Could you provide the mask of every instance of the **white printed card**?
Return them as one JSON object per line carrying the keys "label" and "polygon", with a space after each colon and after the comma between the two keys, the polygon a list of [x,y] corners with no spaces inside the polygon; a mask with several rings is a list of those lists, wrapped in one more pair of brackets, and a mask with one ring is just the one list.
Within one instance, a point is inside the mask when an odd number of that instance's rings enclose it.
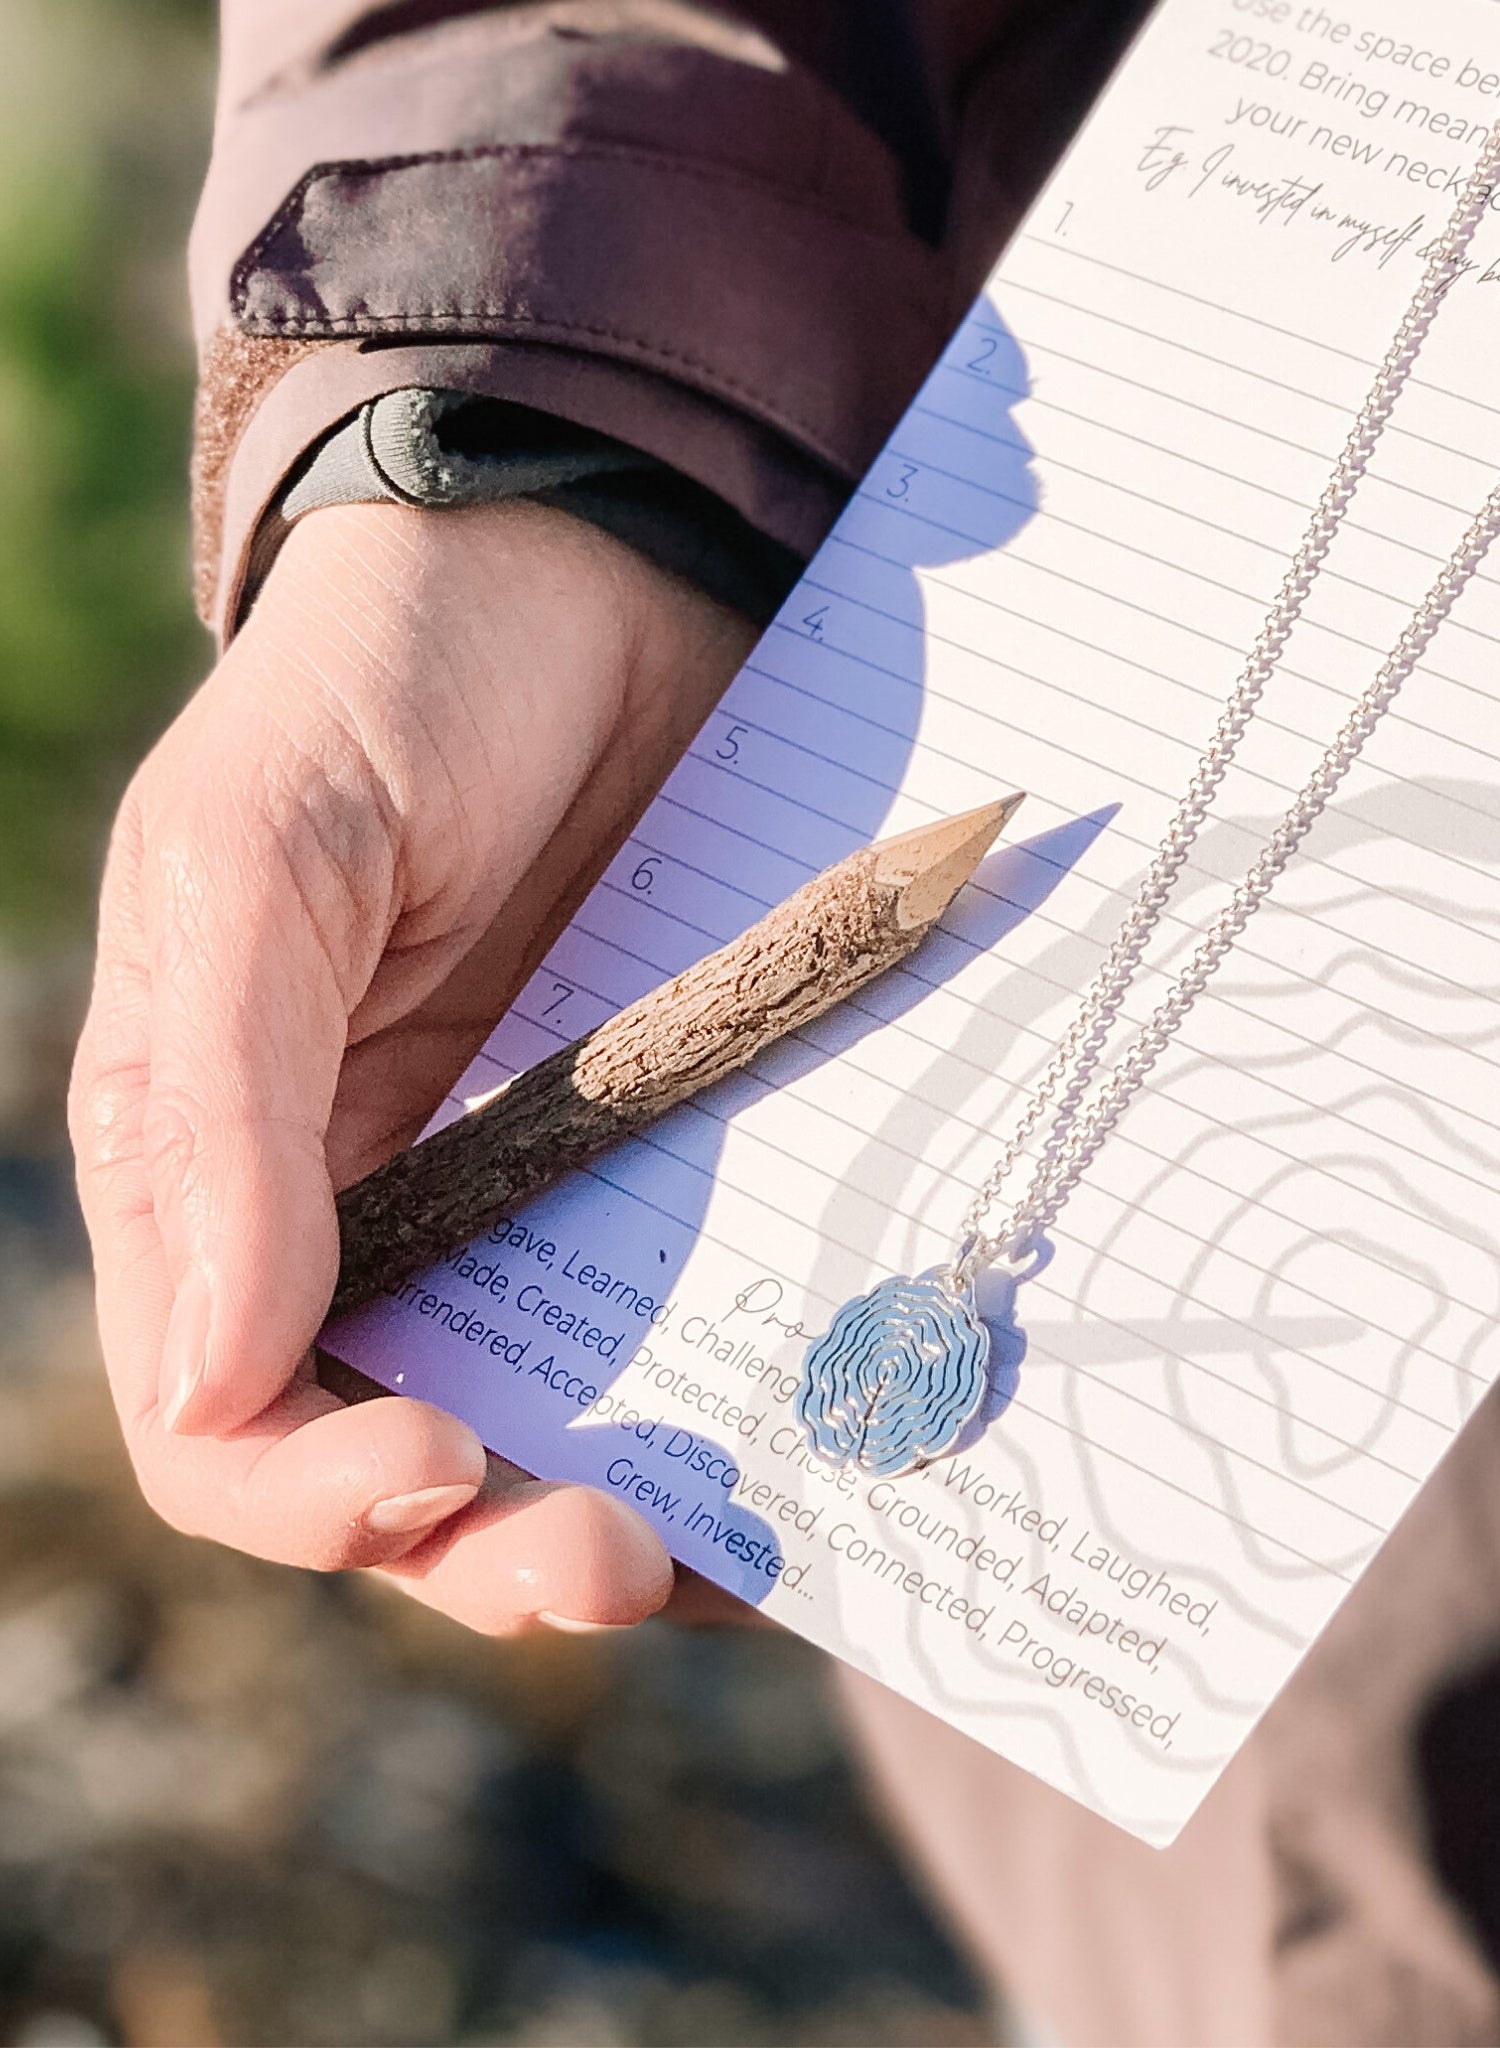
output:
{"label": "white printed card", "polygon": [[[835,530],[672,778],[456,1092],[446,1116],[727,940],[820,869],[866,841],[1023,787],[1031,793],[1012,833],[910,964],[325,1337],[329,1349],[383,1383],[443,1403],[523,1467],[608,1488],[652,1519],[677,1557],[1151,1843],[1171,1840],[1379,1545],[1500,1367],[1500,587],[1478,577],[1331,807],[1060,1216],[1050,1266],[1023,1291],[1024,1356],[1001,1355],[987,1426],[965,1449],[903,1479],[869,1483],[810,1456],[792,1411],[802,1339],[878,1277],[933,1266],[1057,1044],[1153,853],[1500,101],[1500,11],[1489,1],[1165,0]],[[1139,1023],[1325,746],[1500,470],[1500,227],[1487,220],[1438,323],[1126,1009]]]}

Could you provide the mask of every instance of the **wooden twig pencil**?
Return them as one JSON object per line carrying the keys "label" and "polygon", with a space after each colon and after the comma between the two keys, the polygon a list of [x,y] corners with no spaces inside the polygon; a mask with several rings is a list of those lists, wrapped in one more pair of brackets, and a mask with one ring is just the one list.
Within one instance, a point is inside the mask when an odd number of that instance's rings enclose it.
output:
{"label": "wooden twig pencil", "polygon": [[390,1161],[338,1197],[342,1260],[330,1314],[348,1312],[471,1240],[517,1203],[748,1062],[761,1048],[821,1014],[915,951],[1023,799],[1018,794],[864,848],[813,879],[735,940],[514,1079],[466,1115]]}

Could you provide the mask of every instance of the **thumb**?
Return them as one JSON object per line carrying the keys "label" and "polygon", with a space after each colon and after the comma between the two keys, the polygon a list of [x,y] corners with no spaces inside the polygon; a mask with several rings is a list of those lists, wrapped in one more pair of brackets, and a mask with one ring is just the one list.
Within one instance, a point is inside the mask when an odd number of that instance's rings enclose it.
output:
{"label": "thumb", "polygon": [[[353,837],[330,820],[329,795],[300,756],[296,790],[274,789],[264,767],[216,769],[193,788],[192,761],[258,758],[254,734],[221,732],[206,705],[190,761],[167,770],[172,810],[147,840],[155,852],[143,903],[149,983],[150,1078],[142,1125],[142,1146],[156,1220],[175,1288],[162,1359],[159,1398],[164,1423],[182,1434],[223,1434],[249,1421],[285,1388],[318,1331],[336,1275],[339,1239],[324,1145],[352,1006],[369,979],[386,926],[391,886],[391,857],[368,822]],[[378,808],[356,806],[367,822]]]}

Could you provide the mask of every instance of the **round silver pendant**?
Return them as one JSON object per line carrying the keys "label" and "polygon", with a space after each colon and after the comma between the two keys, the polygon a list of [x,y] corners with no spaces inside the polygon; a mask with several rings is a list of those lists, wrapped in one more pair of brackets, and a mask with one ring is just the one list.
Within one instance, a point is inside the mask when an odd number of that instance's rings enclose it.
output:
{"label": "round silver pendant", "polygon": [[926,1276],[894,1276],[845,1304],[806,1352],[795,1410],[812,1451],[828,1462],[885,1478],[904,1474],[951,1449],[985,1397],[991,1338],[968,1298],[943,1279]]}

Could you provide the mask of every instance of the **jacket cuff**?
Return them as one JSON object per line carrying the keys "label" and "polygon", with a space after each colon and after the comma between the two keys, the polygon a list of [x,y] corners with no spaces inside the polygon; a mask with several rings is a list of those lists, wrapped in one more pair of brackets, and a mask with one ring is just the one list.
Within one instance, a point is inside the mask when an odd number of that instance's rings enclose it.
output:
{"label": "jacket cuff", "polygon": [[[473,392],[536,408],[628,442],[716,492],[756,529],[804,555],[812,551],[939,352],[956,309],[949,261],[911,230],[897,158],[830,88],[752,31],[730,28],[717,10],[618,5],[610,32],[564,37],[550,7],[432,8],[430,29],[392,27],[400,11],[328,0],[323,9],[383,31],[355,52],[309,27],[302,60],[243,75],[253,33],[226,71],[214,155],[193,238],[194,301],[202,370],[197,479],[200,604],[220,631],[235,614],[250,534],[289,470],[335,423],[387,391],[420,386]],[[247,23],[262,1],[230,12]]]}
{"label": "jacket cuff", "polygon": [[946,298],[939,259],[909,233],[894,234],[722,166],[690,162],[640,148],[571,142],[531,146],[510,144],[318,166],[301,180],[234,268],[229,309],[241,333],[272,338],[459,336],[556,343],[650,369],[747,412],[834,469],[856,469],[868,455],[868,422],[896,417],[941,345]]}

